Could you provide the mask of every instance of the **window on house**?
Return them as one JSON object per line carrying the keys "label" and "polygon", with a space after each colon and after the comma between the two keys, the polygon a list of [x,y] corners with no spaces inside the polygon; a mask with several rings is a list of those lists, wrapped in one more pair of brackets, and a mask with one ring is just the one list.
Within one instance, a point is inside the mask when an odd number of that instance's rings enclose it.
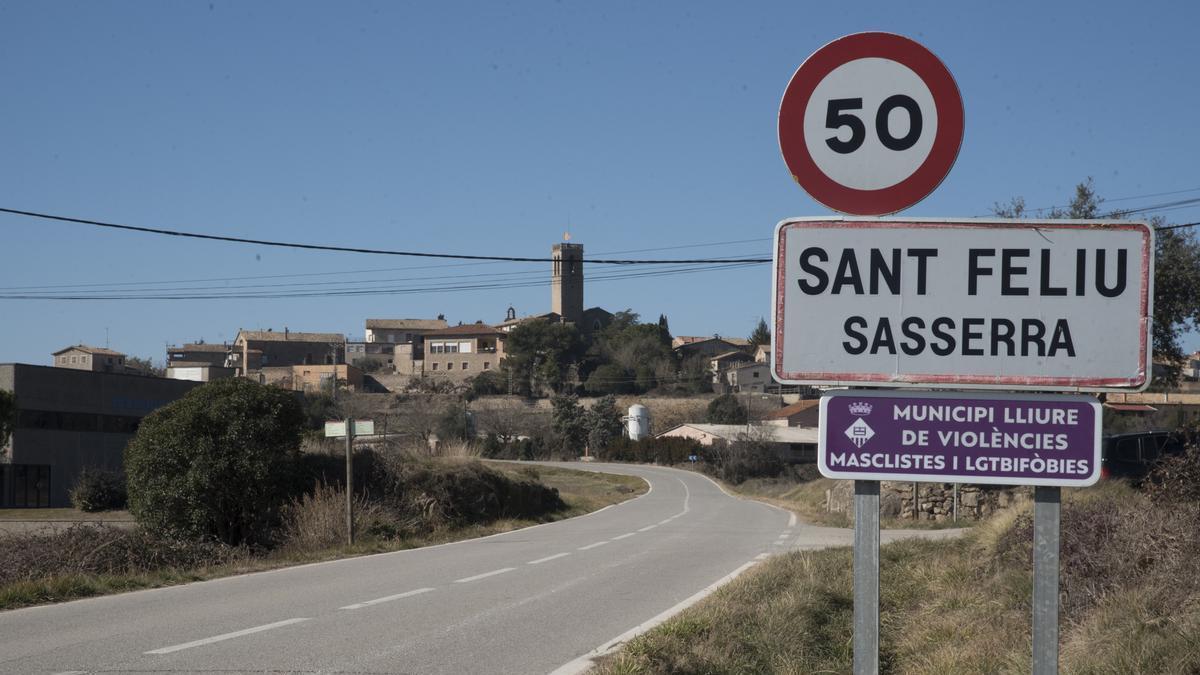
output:
{"label": "window on house", "polygon": [[755,378],[759,378],[760,377],[760,373],[758,371],[754,371],[753,373],[753,377]]}
{"label": "window on house", "polygon": [[436,362],[432,362],[431,365],[431,370],[436,371],[439,369],[439,364]]}
{"label": "window on house", "polygon": [[459,353],[459,343],[450,343],[446,345],[446,351],[449,353]]}
{"label": "window on house", "polygon": [[461,365],[461,369],[464,370],[468,370],[469,366],[469,362],[462,362]]}
{"label": "window on house", "polygon": [[483,369],[485,370],[489,370],[490,368],[490,362],[483,362]]}
{"label": "window on house", "polygon": [[446,370],[452,370],[455,363],[451,362],[447,362],[446,366]]}

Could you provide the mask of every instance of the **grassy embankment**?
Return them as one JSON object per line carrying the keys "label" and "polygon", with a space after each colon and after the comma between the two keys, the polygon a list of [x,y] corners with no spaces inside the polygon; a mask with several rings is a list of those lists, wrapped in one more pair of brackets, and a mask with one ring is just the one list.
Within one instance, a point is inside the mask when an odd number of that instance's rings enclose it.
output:
{"label": "grassy embankment", "polygon": [[[1157,503],[1123,483],[1114,482],[1083,490],[1064,490],[1061,557],[1061,664],[1064,673],[1200,673],[1200,503]],[[960,540],[906,541],[884,546],[881,553],[881,671],[892,673],[1022,673],[1031,667],[1031,504],[1024,502],[979,524]],[[597,668],[602,675],[680,672],[729,673],[843,673],[852,670],[852,580],[849,548],[776,555],[695,606],[627,645]]]}
{"label": "grassy embankment", "polygon": [[[803,479],[785,477],[781,478],[754,478],[735,485],[723,483],[730,492],[776,505],[795,512],[801,520],[814,525],[847,528],[853,527],[852,513],[844,512],[831,512],[826,510],[826,492],[834,488],[840,481],[824,478]],[[956,521],[948,520],[940,521],[893,517],[883,517],[880,526],[886,529],[935,529],[972,527],[976,521],[965,518]]]}
{"label": "grassy embankment", "polygon": [[[377,505],[364,499],[357,500],[355,546],[331,544],[344,538],[344,492],[333,489],[319,490],[302,505],[292,505],[297,516],[285,522],[279,546],[265,552],[192,542],[163,541],[142,531],[87,524],[106,514],[81,514],[71,509],[47,511],[48,521],[79,520],[79,524],[34,532],[6,532],[0,526],[0,610],[145,588],[151,588],[325,560],[406,549],[485,536],[584,514],[644,493],[647,485],[639,478],[547,467],[523,467],[492,463],[487,464],[515,480],[531,480],[556,489],[565,506],[534,518],[504,518],[466,524],[443,524],[402,528],[386,527]],[[16,510],[0,514],[12,520],[29,520],[40,511]],[[119,513],[109,512],[110,520]]]}

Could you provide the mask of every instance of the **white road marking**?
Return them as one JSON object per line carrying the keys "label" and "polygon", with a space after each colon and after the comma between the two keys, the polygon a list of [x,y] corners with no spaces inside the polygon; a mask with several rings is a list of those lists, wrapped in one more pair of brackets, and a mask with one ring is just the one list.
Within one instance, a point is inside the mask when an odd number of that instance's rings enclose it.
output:
{"label": "white road marking", "polygon": [[789,528],[794,527],[797,523],[797,516],[793,511],[790,515],[788,526]]}
{"label": "white road marking", "polygon": [[769,557],[770,553],[764,552],[756,556],[754,560],[762,560],[768,557]]}
{"label": "white road marking", "polygon": [[581,547],[576,550],[584,551],[599,547],[609,543],[608,541],[601,541],[592,544]]}
{"label": "white road marking", "polygon": [[636,532],[632,532],[617,536],[612,538],[613,541],[615,541],[631,537],[636,535]]}
{"label": "white road marking", "polygon": [[86,675],[88,671],[73,670],[75,671],[63,671],[52,674],[54,675]]}
{"label": "white road marking", "polygon": [[575,675],[586,672],[594,665],[592,659],[613,652],[623,644],[659,625],[676,614],[693,605],[714,592],[720,587],[734,579],[743,572],[757,563],[751,560],[706,588],[653,618],[629,630],[588,653],[573,660],[552,671],[550,675]]}
{"label": "white road marking", "polygon": [[659,525],[655,524],[654,525],[650,525],[639,529],[636,531],[641,532],[645,532],[653,529],[657,527]]}
{"label": "white road marking", "polygon": [[668,518],[659,522],[658,525],[664,525],[669,523],[674,519],[672,518]]}
{"label": "white road marking", "polygon": [[436,589],[427,587],[414,590],[398,594],[387,596],[350,605],[338,608],[341,610],[354,610],[382,603],[409,597],[433,591]]}
{"label": "white road marking", "polygon": [[460,579],[455,580],[455,583],[466,583],[497,575],[505,573],[514,570],[515,568],[508,567]]}
{"label": "white road marking", "polygon": [[212,637],[144,652],[148,655],[157,655],[166,654],[186,649],[205,645],[277,628],[311,620],[308,618],[294,618]]}
{"label": "white road marking", "polygon": [[570,555],[569,553],[565,552],[560,553],[535,560],[526,564],[533,565],[539,564]]}

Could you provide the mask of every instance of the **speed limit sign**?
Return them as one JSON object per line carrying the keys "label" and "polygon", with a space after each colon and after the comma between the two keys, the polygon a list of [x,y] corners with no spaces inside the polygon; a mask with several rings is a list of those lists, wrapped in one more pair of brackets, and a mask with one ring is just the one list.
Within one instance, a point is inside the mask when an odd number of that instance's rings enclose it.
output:
{"label": "speed limit sign", "polygon": [[912,206],[933,191],[948,173],[957,156],[964,130],[964,115],[961,97],[952,75],[936,56],[917,42],[895,34],[870,32],[845,36],[817,50],[797,70],[784,93],[779,112],[779,143],[785,161],[795,180],[817,201],[840,212],[856,215],[885,215]]}

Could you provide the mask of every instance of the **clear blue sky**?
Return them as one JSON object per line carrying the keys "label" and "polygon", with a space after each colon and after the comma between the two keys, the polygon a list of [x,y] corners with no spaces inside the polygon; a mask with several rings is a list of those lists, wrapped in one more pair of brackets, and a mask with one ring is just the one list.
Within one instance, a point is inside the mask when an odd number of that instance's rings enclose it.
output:
{"label": "clear blue sky", "polygon": [[[567,228],[589,255],[646,249],[623,257],[769,256],[772,227],[785,217],[829,214],[791,181],[776,144],[779,99],[793,71],[815,48],[848,33],[881,29],[913,37],[934,51],[954,74],[966,105],[966,133],[956,166],[937,191],[902,215],[930,217],[986,216],[992,204],[1020,194],[1031,207],[1064,204],[1076,183],[1090,175],[1102,196],[1117,198],[1200,188],[1198,10],[1195,2],[777,3],[239,3],[216,2],[124,3],[6,2],[0,5],[0,206],[101,220],[255,238],[437,252],[543,257]],[[0,288],[94,284],[66,291],[151,288],[116,284],[216,279],[213,283],[157,283],[157,288],[210,287],[222,294],[253,284],[322,283],[340,289],[368,279],[384,289],[521,279],[548,282],[549,264],[463,264],[183,240],[0,215]],[[232,340],[240,327],[340,332],[361,336],[365,317],[447,317],[451,322],[500,321],[510,303],[523,315],[549,310],[549,287],[544,285],[489,290],[296,299],[0,301],[0,360],[48,364],[50,352],[80,341],[112,348],[161,361],[166,343]],[[746,335],[771,306],[770,265],[729,271],[599,282],[608,270],[590,265],[586,305],[632,309],[650,321],[665,313],[675,334]],[[1123,208],[1199,196],[1197,192],[1119,202]],[[1162,213],[1174,222],[1200,221],[1200,206]],[[235,279],[320,272],[326,276]]]}

